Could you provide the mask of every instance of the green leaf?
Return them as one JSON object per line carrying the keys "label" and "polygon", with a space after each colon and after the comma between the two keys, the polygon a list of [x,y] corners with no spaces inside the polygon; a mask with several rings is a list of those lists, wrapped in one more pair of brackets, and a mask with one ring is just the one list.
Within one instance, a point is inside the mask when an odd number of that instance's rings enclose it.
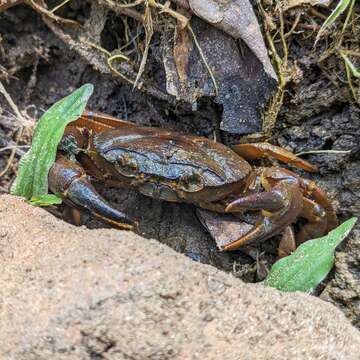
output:
{"label": "green leaf", "polygon": [[348,66],[353,76],[357,78],[360,78],[360,73],[355,66],[351,61],[347,55],[342,51],[339,52],[343,59],[346,65],[347,66]]}
{"label": "green leaf", "polygon": [[340,0],[337,5],[336,7],[330,15],[325,21],[319,31],[317,37],[317,41],[324,31],[333,24],[336,20],[347,8],[351,2],[353,0]]}
{"label": "green leaf", "polygon": [[346,237],[350,232],[357,220],[355,217],[348,220],[330,232],[326,236],[316,239],[307,241],[298,247],[294,253],[289,256],[278,261],[274,264],[265,280],[265,285],[287,292],[296,291],[311,292],[327,275],[333,266],[334,260],[335,249]]}
{"label": "green leaf", "polygon": [[29,201],[30,204],[36,206],[42,206],[58,205],[62,203],[62,201],[61,197],[58,196],[53,194],[44,194],[46,195],[35,196],[37,197],[32,197]]}
{"label": "green leaf", "polygon": [[56,158],[57,147],[62,137],[67,124],[79,118],[84,111],[88,100],[93,91],[93,85],[89,84],[85,84],[68,96],[59,101],[52,106],[43,114],[34,130],[32,144],[30,150],[24,155],[20,161],[18,175],[11,189],[11,194],[24,197],[28,200],[48,193],[48,173]]}

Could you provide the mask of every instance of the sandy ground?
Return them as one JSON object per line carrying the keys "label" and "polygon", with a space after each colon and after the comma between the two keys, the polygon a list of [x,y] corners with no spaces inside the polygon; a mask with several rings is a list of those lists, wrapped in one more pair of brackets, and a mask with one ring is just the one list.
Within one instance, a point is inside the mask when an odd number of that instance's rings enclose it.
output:
{"label": "sandy ground", "polygon": [[334,306],[317,298],[298,293],[286,294],[255,284],[246,284],[232,276],[207,265],[197,263],[154,240],[145,239],[132,233],[109,229],[92,230],[75,227],[57,219],[42,209],[29,206],[15,197],[1,196],[0,201],[0,300],[0,358],[9,359],[196,359],[359,359],[360,334]]}

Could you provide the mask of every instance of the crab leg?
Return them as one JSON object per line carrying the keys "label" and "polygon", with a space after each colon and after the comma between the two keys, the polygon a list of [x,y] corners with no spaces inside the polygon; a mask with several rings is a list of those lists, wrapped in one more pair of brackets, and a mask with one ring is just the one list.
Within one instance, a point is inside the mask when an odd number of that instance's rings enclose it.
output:
{"label": "crab leg", "polygon": [[315,203],[320,205],[322,209],[326,212],[327,226],[325,233],[333,229],[338,225],[338,221],[335,210],[333,206],[326,195],[323,190],[318,187],[315,182],[305,179],[301,179],[301,181],[306,190],[304,195],[310,197]]}
{"label": "crab leg", "polygon": [[95,112],[86,110],[79,119],[72,123],[79,127],[84,127],[89,128],[96,133],[103,131],[119,128],[126,127],[124,128],[135,127],[138,125],[124,120],[118,119],[109,115],[98,112]]}
{"label": "crab leg", "polygon": [[280,240],[278,248],[278,257],[281,258],[290,255],[297,248],[296,243],[294,231],[291,225],[290,225],[285,228],[285,229],[282,234],[281,240]]}
{"label": "crab leg", "polygon": [[229,204],[225,211],[228,212],[240,212],[248,210],[262,210],[262,218],[252,230],[244,236],[223,247],[223,250],[234,250],[257,241],[263,241],[279,233],[285,227],[291,224],[300,214],[302,210],[303,204],[302,194],[297,184],[289,181],[281,181],[268,191],[257,194],[250,195],[236,200]]}
{"label": "crab leg", "polygon": [[322,190],[312,181],[300,178],[296,174],[284,169],[274,167],[264,169],[260,176],[261,184],[265,191],[240,198],[227,205],[226,212],[232,212],[254,210],[261,210],[262,214],[262,219],[249,233],[224,247],[224,250],[231,250],[256,241],[262,241],[280,232],[282,228],[289,226],[299,216],[305,218],[308,222],[301,229],[295,240],[291,229],[287,229],[283,234],[283,238],[280,242],[279,251],[279,257],[294,250],[296,246],[309,239],[323,235],[337,226],[337,219],[335,211],[329,200]]}
{"label": "crab leg", "polygon": [[68,203],[82,210],[87,210],[95,216],[111,224],[123,229],[131,229],[134,227],[135,223],[129,216],[112,207],[100,196],[87,177],[83,168],[74,162],[60,155],[50,170],[48,178],[49,180],[49,187],[51,191],[61,196]]}
{"label": "crab leg", "polygon": [[327,214],[325,210],[318,204],[310,199],[304,198],[304,204],[301,216],[302,217],[308,220],[308,223],[303,226],[298,234],[297,233],[296,239],[297,245],[299,245],[307,240],[316,238],[321,236],[328,231],[328,223]]}
{"label": "crab leg", "polygon": [[276,159],[283,162],[288,163],[298,168],[300,168],[309,172],[317,172],[317,167],[304,160],[298,157],[291,152],[278,146],[267,143],[263,142],[265,143],[240,144],[233,146],[233,150],[238,154],[247,160],[251,160],[268,157]]}

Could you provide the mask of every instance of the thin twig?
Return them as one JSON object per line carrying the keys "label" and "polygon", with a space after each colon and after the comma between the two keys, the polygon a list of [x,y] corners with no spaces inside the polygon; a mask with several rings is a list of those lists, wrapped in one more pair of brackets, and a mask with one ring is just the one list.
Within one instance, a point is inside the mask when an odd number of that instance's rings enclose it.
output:
{"label": "thin twig", "polygon": [[109,0],[105,0],[106,3],[110,5],[109,6],[113,7],[124,8],[129,8],[137,6],[145,2],[145,0],[137,0],[133,1],[135,2],[122,4],[118,3],[114,3],[113,1]]}
{"label": "thin twig", "polygon": [[23,126],[27,126],[27,121],[21,113],[17,106],[14,102],[9,94],[6,90],[1,81],[0,82],[0,93],[3,94],[9,105],[15,114],[18,120],[21,124]]}
{"label": "thin twig", "polygon": [[310,13],[315,16],[323,20],[326,20],[327,18],[327,16],[321,13],[314,8],[312,8],[314,7],[310,8]]}
{"label": "thin twig", "polygon": [[7,164],[0,174],[0,178],[5,175],[8,170],[9,170],[15,156],[16,152],[16,148],[23,134],[24,126],[21,125],[18,130],[18,131],[16,139],[16,147],[12,149],[11,153],[8,159]]}
{"label": "thin twig", "polygon": [[16,150],[17,149],[24,148],[28,148],[31,146],[27,145],[13,145],[11,146],[7,146],[3,148],[0,149],[0,152],[2,152],[14,149]]}
{"label": "thin twig", "polygon": [[86,44],[87,45],[88,45],[93,48],[98,50],[103,53],[109,57],[111,57],[111,53],[99,45],[96,44],[88,41],[84,41],[82,42]]}
{"label": "thin twig", "polygon": [[282,44],[283,50],[283,64],[282,64],[285,69],[287,69],[288,65],[288,47],[285,36],[285,28],[283,12],[281,8],[280,9],[280,36]]}
{"label": "thin twig", "polygon": [[301,18],[301,14],[302,15],[300,11],[297,15],[295,20],[293,24],[292,25],[291,29],[285,34],[284,38],[286,39],[291,36],[294,32],[299,23],[299,22]]}
{"label": "thin twig", "polygon": [[132,8],[121,6],[121,4],[115,3],[113,1],[109,0],[98,0],[99,3],[105,5],[117,14],[120,14],[131,17],[141,23],[143,23],[143,15],[137,11],[132,9]]}
{"label": "thin twig", "polygon": [[17,106],[14,102],[9,94],[6,90],[0,80],[0,93],[2,93],[10,106],[16,115],[17,118],[21,125],[19,127],[16,139],[16,147],[13,148],[7,162],[7,164],[3,170],[1,171],[0,176],[1,178],[8,171],[12,163],[15,156],[16,150],[16,148],[22,136],[24,128],[26,127],[27,123],[26,119],[24,117],[21,113]]}
{"label": "thin twig", "polygon": [[219,92],[217,83],[212,71],[204,55],[199,43],[198,42],[196,36],[191,27],[189,23],[187,26],[193,38],[194,43],[198,50],[201,58],[204,63],[205,66],[213,83],[215,91],[216,96],[218,96]]}
{"label": "thin twig", "polygon": [[80,23],[76,22],[76,21],[60,17],[54,14],[50,11],[38,4],[33,0],[28,0],[24,2],[31,6],[34,10],[43,15],[48,17],[57,22],[64,23],[62,24],[67,25],[75,27],[81,27]]}
{"label": "thin twig", "polygon": [[313,154],[338,154],[340,155],[347,154],[351,153],[351,150],[308,150],[310,151],[304,151],[296,154],[294,155],[298,156]]}
{"label": "thin twig", "polygon": [[56,12],[59,9],[65,5],[72,0],[64,0],[62,3],[56,6],[51,10],[48,12],[52,13]]}
{"label": "thin twig", "polygon": [[165,5],[159,3],[154,0],[148,0],[148,5],[160,9],[162,13],[166,13],[178,20],[181,24],[181,29],[184,29],[189,23],[189,19],[183,15],[175,11],[170,8],[170,2],[166,2]]}
{"label": "thin twig", "polygon": [[355,0],[351,0],[350,6],[348,10],[346,18],[343,25],[340,37],[340,41],[339,45],[340,47],[342,42],[343,36],[348,25],[351,17],[353,13],[353,9],[355,4]]}
{"label": "thin twig", "polygon": [[113,67],[112,62],[115,60],[125,61],[130,62],[130,59],[124,55],[120,54],[116,54],[111,56],[107,59],[108,68],[109,67],[111,71],[112,71],[119,76],[131,84],[134,85],[135,83],[134,81],[130,79],[126,76],[121,73],[116,69]]}
{"label": "thin twig", "polygon": [[349,86],[351,93],[355,101],[358,102],[356,91],[353,84],[352,80],[352,76],[349,64],[345,61],[344,61],[346,73],[348,86]]}
{"label": "thin twig", "polygon": [[22,3],[25,1],[23,0],[2,0],[4,1],[0,1],[0,13],[4,11],[9,8]]}
{"label": "thin twig", "polygon": [[148,56],[148,53],[151,41],[154,33],[152,16],[150,7],[149,6],[149,1],[146,1],[145,4],[144,19],[145,41],[145,46],[140,64],[133,87],[136,88],[139,81],[144,71]]}
{"label": "thin twig", "polygon": [[360,57],[360,52],[359,52],[352,50],[341,50],[342,53],[349,56]]}
{"label": "thin twig", "polygon": [[282,10],[280,10],[280,37],[283,49],[284,56],[281,58],[275,46],[274,39],[277,33],[273,37],[271,34],[271,27],[269,23],[269,17],[262,4],[260,0],[258,4],[260,12],[264,20],[265,26],[265,34],[271,54],[273,62],[276,68],[279,81],[277,93],[272,98],[270,101],[265,114],[263,124],[263,134],[270,134],[274,127],[281,107],[282,107],[287,81],[287,74],[289,69],[287,68],[288,60],[288,49],[284,32],[284,20]]}

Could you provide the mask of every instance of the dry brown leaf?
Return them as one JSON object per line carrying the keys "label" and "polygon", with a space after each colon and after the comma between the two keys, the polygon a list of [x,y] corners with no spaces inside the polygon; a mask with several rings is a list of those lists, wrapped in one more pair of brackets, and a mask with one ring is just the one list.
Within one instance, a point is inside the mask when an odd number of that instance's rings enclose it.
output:
{"label": "dry brown leaf", "polygon": [[242,39],[262,63],[265,71],[271,78],[278,79],[270,61],[268,54],[257,19],[252,6],[249,0],[233,0],[229,1],[219,0],[189,0],[189,4],[192,11],[201,18],[230,35],[235,39]]}
{"label": "dry brown leaf", "polygon": [[[187,28],[182,28],[181,23],[175,28],[174,41],[174,59],[179,78],[182,83],[187,81],[187,71],[189,60],[189,55],[193,47],[192,39]],[[180,8],[176,10],[183,15],[190,19],[191,15],[184,9]]]}
{"label": "dry brown leaf", "polygon": [[[164,33],[162,38],[163,60],[166,76],[167,92],[188,103],[196,109],[198,99],[202,97],[212,97],[216,103],[222,106],[222,121],[219,126],[224,131],[241,134],[245,134],[262,131],[262,112],[266,103],[276,87],[276,81],[265,72],[263,65],[255,54],[244,43],[240,48],[236,40],[229,35],[195,16],[191,20],[191,27],[196,35],[197,41],[202,53],[208,64],[207,68],[199,52],[199,48],[195,45],[187,52],[183,46],[182,50],[187,59],[174,59],[178,52],[174,52],[174,42],[173,31],[170,29]],[[214,82],[209,73],[209,67],[218,87],[218,92],[216,92]],[[181,71],[179,72],[179,61]]]}

